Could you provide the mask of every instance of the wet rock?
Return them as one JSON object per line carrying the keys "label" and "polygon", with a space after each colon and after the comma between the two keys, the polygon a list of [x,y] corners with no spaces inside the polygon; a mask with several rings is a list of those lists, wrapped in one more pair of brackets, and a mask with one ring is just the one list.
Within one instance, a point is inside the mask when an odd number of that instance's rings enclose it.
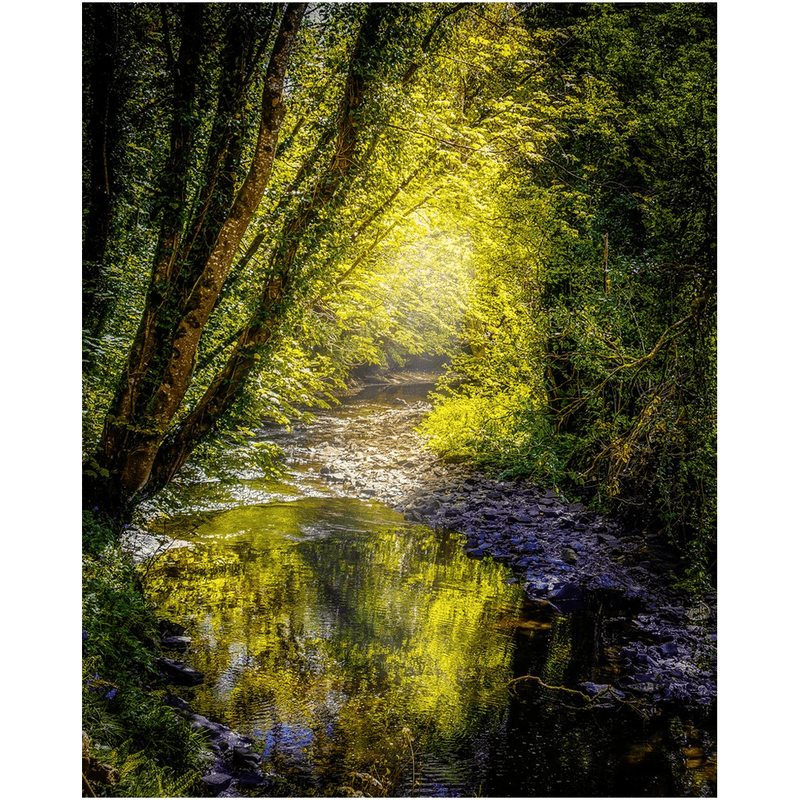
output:
{"label": "wet rock", "polygon": [[211,735],[213,740],[216,736],[218,738],[223,730],[223,726],[213,722],[204,716],[190,711],[187,716],[190,726],[191,727],[196,730],[205,730]]}
{"label": "wet rock", "polygon": [[218,794],[229,788],[234,777],[223,772],[214,771],[206,775],[202,776],[201,780],[215,798],[220,795]]}
{"label": "wet rock", "polygon": [[543,546],[532,535],[524,541],[521,547],[521,552],[531,555],[536,555],[543,552]]}
{"label": "wet rock", "polygon": [[584,595],[580,587],[571,583],[567,583],[549,593],[547,598],[549,603],[558,611],[565,614],[572,613],[582,608]]}
{"label": "wet rock", "polygon": [[595,590],[600,589],[617,589],[621,588],[621,583],[619,579],[607,573],[602,573],[602,574],[594,576],[589,581],[587,588]]}
{"label": "wet rock", "polygon": [[565,563],[572,564],[576,564],[578,560],[577,553],[573,549],[569,547],[562,548],[560,555],[562,559]]}
{"label": "wet rock", "polygon": [[163,702],[168,705],[182,711],[189,712],[190,710],[189,704],[183,698],[168,693],[164,698]]}
{"label": "wet rock", "polygon": [[572,583],[566,583],[552,592],[550,596],[550,600],[579,600],[583,598],[583,592],[580,587]]}
{"label": "wet rock", "polygon": [[251,769],[258,766],[261,760],[259,755],[253,751],[246,745],[240,743],[233,746],[232,751],[232,757],[233,763],[239,766]]}
{"label": "wet rock", "polygon": [[162,619],[158,621],[158,628],[162,638],[165,636],[185,636],[187,632],[186,628],[175,622],[167,619]]}
{"label": "wet rock", "polygon": [[191,643],[191,638],[187,636],[161,636],[161,643],[163,647],[183,652],[187,650]]}
{"label": "wet rock", "polygon": [[202,780],[212,796],[241,797],[237,788],[261,786],[266,782],[260,770],[261,756],[252,749],[253,741],[241,735],[229,728],[192,711],[185,703],[178,698],[169,696],[164,700],[178,709],[192,729],[206,731],[209,753],[213,762]]}
{"label": "wet rock", "polygon": [[554,586],[553,581],[538,577],[531,577],[526,584],[526,591],[530,597],[545,597],[554,590]]}
{"label": "wet rock", "polygon": [[191,667],[164,657],[157,659],[156,664],[159,669],[167,681],[180,685],[189,686],[200,685],[204,679],[203,673]]}

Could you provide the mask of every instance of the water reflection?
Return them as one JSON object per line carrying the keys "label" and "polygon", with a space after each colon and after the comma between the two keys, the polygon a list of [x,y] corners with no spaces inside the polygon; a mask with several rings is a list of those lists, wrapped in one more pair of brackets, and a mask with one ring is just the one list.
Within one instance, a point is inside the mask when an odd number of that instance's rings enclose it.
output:
{"label": "water reflection", "polygon": [[505,710],[513,653],[513,627],[502,622],[519,616],[524,596],[503,565],[464,557],[459,536],[408,525],[383,507],[353,501],[309,498],[293,502],[238,508],[199,519],[174,521],[185,528],[195,527],[194,547],[166,555],[150,582],[154,597],[167,615],[185,620],[195,640],[192,663],[206,673],[208,685],[197,691],[196,704],[206,713],[262,741],[268,758],[292,768],[295,778],[328,790],[347,784],[349,772],[367,772],[408,746],[407,726],[416,743],[463,740],[476,730],[497,725]]}
{"label": "water reflection", "polygon": [[571,686],[582,680],[603,681],[614,674],[613,627],[599,612],[567,617],[529,604],[505,565],[465,557],[460,535],[409,525],[384,506],[345,498],[309,498],[247,506],[170,521],[172,532],[196,545],[168,553],[149,571],[149,588],[164,614],[188,626],[194,645],[186,659],[206,674],[206,682],[190,699],[196,710],[258,740],[267,770],[275,775],[271,790],[275,796],[340,794],[454,796],[550,796],[698,794],[709,791],[709,781],[690,786],[699,771],[683,774],[664,759],[687,747],[685,738],[671,749],[651,745],[653,736],[663,736],[625,707],[587,709],[569,693],[549,691],[521,676],[537,675],[545,684]]}

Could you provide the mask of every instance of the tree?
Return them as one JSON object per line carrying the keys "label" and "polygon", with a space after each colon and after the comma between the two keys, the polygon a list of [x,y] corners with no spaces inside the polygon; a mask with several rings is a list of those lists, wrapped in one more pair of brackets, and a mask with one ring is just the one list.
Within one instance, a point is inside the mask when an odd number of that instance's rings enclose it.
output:
{"label": "tree", "polygon": [[[328,274],[335,284],[338,257],[348,257],[357,236],[342,236],[344,219],[362,234],[377,226],[408,183],[425,176],[427,159],[400,178],[372,167],[391,145],[381,141],[392,113],[391,98],[406,92],[420,77],[413,58],[428,52],[460,5],[441,9],[405,5],[318,7],[301,27],[305,6],[227,5],[188,4],[157,8],[136,6],[120,9],[127,35],[128,61],[138,64],[135,85],[154,84],[154,93],[141,89],[131,116],[133,130],[129,144],[148,155],[124,177],[129,185],[158,185],[144,190],[147,234],[129,251],[119,223],[115,245],[127,258],[134,249],[150,273],[140,298],[121,304],[130,319],[138,302],[142,306],[130,349],[118,369],[112,362],[107,374],[119,374],[97,447],[86,462],[86,501],[120,514],[165,485],[211,432],[232,414],[302,311],[309,292],[324,287]],[[308,63],[322,64],[331,71],[323,84],[309,77]],[[293,128],[278,141],[287,108],[283,88],[288,86]],[[141,280],[131,268],[123,281],[128,288]],[[303,47],[303,60],[289,61],[294,45]],[[314,35],[329,37],[330,49],[321,49]],[[278,180],[269,180],[280,148]],[[101,157],[102,147],[90,149],[89,162]],[[87,38],[101,36],[101,26],[93,25]],[[232,325],[226,312],[233,307],[238,322]],[[386,198],[375,206],[376,189]]]}
{"label": "tree", "polygon": [[550,97],[552,141],[512,152],[495,204],[495,218],[506,226],[502,256],[484,262],[483,321],[471,331],[477,356],[464,356],[461,396],[444,404],[430,422],[431,433],[440,434],[457,407],[470,418],[461,440],[446,445],[508,472],[550,482],[626,514],[636,523],[658,525],[687,557],[689,581],[697,588],[709,580],[714,553],[715,499],[716,215],[715,10],[713,5],[669,4],[535,4],[521,18],[543,51],[547,67],[537,89]]}
{"label": "tree", "polygon": [[[360,360],[379,364],[424,349],[423,320],[438,332],[431,350],[447,351],[456,311],[468,304],[454,391],[431,420],[450,448],[485,465],[559,484],[623,509],[651,510],[681,547],[709,556],[713,518],[715,339],[715,11],[710,4],[410,4],[321,4],[304,16],[300,7],[263,4],[136,4],[86,8],[84,320],[88,501],[119,514],[166,485],[201,446],[269,415],[278,420]],[[446,304],[434,296],[434,264],[452,261]]]}
{"label": "tree", "polygon": [[[93,500],[118,511],[152,482],[153,465],[174,416],[180,408],[193,371],[200,336],[219,295],[235,255],[269,179],[285,109],[283,90],[291,49],[307,5],[289,4],[281,18],[261,85],[260,120],[248,170],[239,183],[237,164],[245,147],[247,131],[236,122],[245,115],[249,87],[263,60],[271,34],[271,22],[265,25],[267,14],[274,19],[276,8],[232,5],[218,8],[197,4],[176,7],[173,20],[165,8],[161,43],[172,78],[169,139],[155,214],[159,221],[148,290],[139,326],[106,421],[91,484],[86,488]],[[216,98],[214,121],[204,143],[200,144],[203,105]],[[212,34],[219,14],[226,24],[222,46]],[[198,171],[199,185],[191,186],[192,171]],[[94,161],[102,158],[102,148],[91,151]],[[177,53],[173,53],[172,38],[178,38]],[[215,76],[213,59],[219,59]]]}

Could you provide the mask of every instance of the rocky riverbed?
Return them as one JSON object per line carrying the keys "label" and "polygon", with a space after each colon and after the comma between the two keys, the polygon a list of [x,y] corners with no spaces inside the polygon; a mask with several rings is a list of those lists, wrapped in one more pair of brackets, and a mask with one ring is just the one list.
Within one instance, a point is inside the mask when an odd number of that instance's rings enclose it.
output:
{"label": "rocky riverbed", "polygon": [[[500,481],[461,464],[442,463],[424,444],[416,429],[431,406],[425,401],[408,402],[399,398],[376,404],[356,400],[345,415],[337,409],[289,432],[266,428],[259,437],[283,444],[286,465],[299,483],[324,484],[336,495],[381,501],[403,514],[410,521],[464,533],[466,553],[475,558],[494,558],[510,565],[531,601],[548,604],[561,613],[579,612],[584,604],[599,600],[618,611],[608,622],[624,621],[624,634],[613,634],[620,670],[612,684],[583,684],[567,689],[603,703],[628,702],[647,714],[672,704],[710,709],[716,696],[716,597],[693,598],[673,588],[677,562],[661,536],[625,527],[555,493],[521,481]],[[210,796],[237,797],[270,784],[249,739],[193,711],[175,689],[166,698],[193,727],[205,730],[209,741],[209,761],[203,781]],[[174,651],[176,660],[162,659],[161,668],[165,683],[174,687],[197,685],[204,677],[180,663],[180,653],[188,644],[183,630],[165,624],[163,646]],[[128,544],[145,558],[161,545],[153,536],[131,530]],[[172,540],[170,546],[191,544]]]}
{"label": "rocky riverbed", "polygon": [[[616,694],[652,706],[671,701],[709,705],[716,696],[716,597],[712,594],[699,599],[672,588],[678,563],[662,536],[627,527],[526,482],[497,480],[463,465],[442,463],[424,444],[415,430],[430,407],[424,400],[411,403],[398,399],[393,407],[349,419],[332,415],[295,432],[286,456],[290,467],[314,462],[318,475],[340,494],[383,501],[413,521],[466,533],[466,553],[477,558],[491,557],[509,564],[524,583],[527,596],[564,612],[576,611],[592,595],[618,604],[632,619],[632,634],[619,646],[622,672],[613,688]],[[327,438],[320,442],[319,431],[324,430]]]}

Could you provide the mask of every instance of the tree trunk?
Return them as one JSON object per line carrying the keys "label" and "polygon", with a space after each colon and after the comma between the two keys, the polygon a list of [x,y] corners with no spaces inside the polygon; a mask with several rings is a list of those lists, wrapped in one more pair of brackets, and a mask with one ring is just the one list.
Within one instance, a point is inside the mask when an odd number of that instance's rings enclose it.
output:
{"label": "tree trunk", "polygon": [[261,357],[261,353],[271,341],[275,330],[283,320],[283,313],[296,279],[294,268],[298,249],[306,233],[322,209],[333,201],[355,166],[355,156],[360,130],[358,117],[367,97],[369,64],[375,53],[382,13],[380,7],[371,6],[366,13],[351,59],[343,100],[338,116],[337,135],[332,158],[310,193],[310,197],[285,224],[280,239],[284,244],[274,252],[259,302],[225,365],[215,377],[198,404],[159,451],[145,493],[150,495],[167,484],[188,459],[197,443],[210,432],[221,415],[228,411]]}
{"label": "tree trunk", "polygon": [[250,168],[225,220],[220,225],[199,274],[186,293],[176,291],[183,265],[178,257],[184,228],[182,203],[186,203],[186,159],[193,135],[189,122],[200,50],[204,46],[202,34],[202,3],[185,7],[184,30],[175,85],[176,102],[171,152],[166,179],[169,187],[167,207],[142,321],[127,362],[120,385],[104,427],[98,460],[99,467],[111,475],[104,483],[88,488],[95,502],[118,514],[130,504],[150,481],[153,465],[164,437],[182,403],[192,375],[199,339],[225,280],[240,243],[262,197],[271,172],[279,130],[284,116],[283,85],[291,49],[307,4],[289,4],[279,27],[264,81],[258,139]]}
{"label": "tree trunk", "polygon": [[83,263],[83,290],[82,305],[83,329],[94,337],[100,333],[109,311],[109,303],[103,292],[103,279],[115,198],[118,188],[116,184],[116,149],[120,138],[119,117],[119,99],[116,85],[119,31],[118,8],[113,4],[98,4],[84,7],[84,24],[87,37],[91,37],[91,68],[88,72],[88,89],[85,99],[84,117],[87,121],[88,145],[84,152],[84,161],[88,166],[88,178],[84,190],[85,220],[82,257]]}

